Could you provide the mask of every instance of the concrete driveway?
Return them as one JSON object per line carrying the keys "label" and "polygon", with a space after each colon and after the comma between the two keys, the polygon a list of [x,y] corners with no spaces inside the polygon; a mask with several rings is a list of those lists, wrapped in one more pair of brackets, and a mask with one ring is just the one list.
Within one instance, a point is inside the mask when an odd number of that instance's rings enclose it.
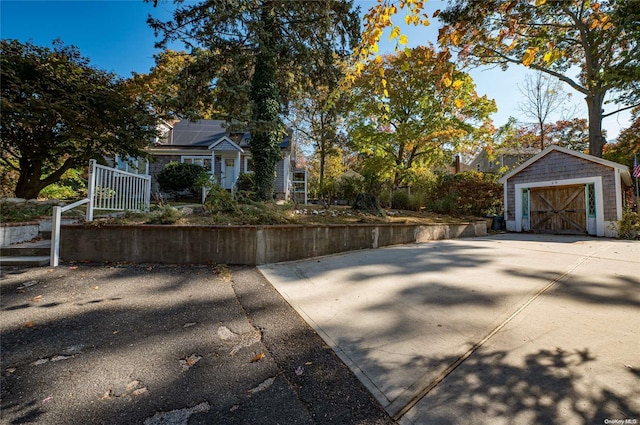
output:
{"label": "concrete driveway", "polygon": [[259,269],[278,291],[341,357],[395,420],[402,424],[592,424],[640,424],[640,242],[575,237],[505,234],[481,238],[450,240],[356,252],[310,260],[264,266]]}

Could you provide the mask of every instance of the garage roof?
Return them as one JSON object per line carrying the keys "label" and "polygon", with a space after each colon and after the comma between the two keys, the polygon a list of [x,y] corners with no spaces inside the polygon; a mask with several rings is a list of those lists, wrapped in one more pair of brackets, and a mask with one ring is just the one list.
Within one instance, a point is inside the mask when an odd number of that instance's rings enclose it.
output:
{"label": "garage roof", "polygon": [[555,145],[553,145],[548,147],[513,170],[504,176],[499,181],[500,183],[504,183],[510,178],[526,168],[533,163],[539,160],[551,152],[557,151],[605,166],[619,170],[622,180],[629,186],[632,184],[629,170],[627,166],[611,161],[607,160]]}

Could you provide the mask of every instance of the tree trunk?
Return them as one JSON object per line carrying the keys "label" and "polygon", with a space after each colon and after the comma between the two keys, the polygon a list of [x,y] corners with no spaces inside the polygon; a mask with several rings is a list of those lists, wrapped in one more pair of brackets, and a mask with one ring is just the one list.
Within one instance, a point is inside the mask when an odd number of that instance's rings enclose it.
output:
{"label": "tree trunk", "polygon": [[42,189],[39,181],[24,180],[19,182],[16,186],[14,193],[17,198],[32,199],[36,199]]}
{"label": "tree trunk", "polygon": [[280,144],[282,137],[280,129],[280,95],[277,83],[277,64],[275,59],[277,26],[272,2],[268,1],[264,3],[261,17],[263,26],[260,36],[259,49],[251,82],[251,92],[253,125],[251,131],[251,150],[254,161],[257,198],[262,201],[272,200],[274,191],[274,177],[277,163],[280,158]]}
{"label": "tree trunk", "polygon": [[602,109],[604,98],[604,92],[595,92],[595,93],[588,95],[585,99],[587,103],[589,120],[588,118],[589,130],[589,154],[601,158],[602,156],[603,148],[606,142],[602,134]]}
{"label": "tree trunk", "polygon": [[369,213],[370,214],[382,217],[386,216],[380,205],[376,197],[372,195],[365,193],[361,193],[357,195],[357,196],[353,206],[353,209]]}

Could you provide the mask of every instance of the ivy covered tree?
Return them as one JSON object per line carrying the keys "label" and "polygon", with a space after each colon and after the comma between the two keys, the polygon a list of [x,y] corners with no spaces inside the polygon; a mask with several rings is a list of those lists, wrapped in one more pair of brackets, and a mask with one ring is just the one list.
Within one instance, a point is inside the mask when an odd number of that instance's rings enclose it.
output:
{"label": "ivy covered tree", "polygon": [[118,154],[124,156],[145,156],[143,149],[155,135],[156,119],[145,106],[130,96],[124,81],[114,75],[90,66],[88,59],[82,56],[76,47],[66,46],[60,41],[55,41],[52,48],[37,46],[29,42],[23,44],[16,40],[0,40],[0,165],[19,174],[15,189],[16,197],[36,198],[43,188],[60,180],[67,170],[86,165],[91,158],[100,159]]}
{"label": "ivy covered tree", "polygon": [[149,23],[162,38],[157,46],[163,47],[173,41],[182,41],[190,50],[192,61],[184,70],[185,108],[214,93],[215,110],[220,111],[220,116],[231,122],[249,123],[258,199],[265,200],[272,199],[275,167],[280,157],[280,145],[283,134],[282,116],[287,110],[289,101],[299,94],[311,89],[310,81],[320,81],[330,75],[337,57],[348,55],[359,38],[359,17],[350,0],[240,0],[233,2],[214,0],[206,0],[188,4],[178,1],[171,21],[165,22],[150,18]]}

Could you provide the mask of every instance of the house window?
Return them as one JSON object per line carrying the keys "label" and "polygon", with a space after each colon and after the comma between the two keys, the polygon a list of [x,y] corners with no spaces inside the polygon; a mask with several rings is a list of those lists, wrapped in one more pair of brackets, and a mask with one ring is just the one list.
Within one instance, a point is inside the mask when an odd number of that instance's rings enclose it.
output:
{"label": "house window", "polygon": [[212,172],[212,165],[211,156],[181,156],[181,163],[194,164],[199,165],[203,167],[210,173]]}
{"label": "house window", "polygon": [[591,218],[595,217],[596,215],[595,189],[594,184],[589,182],[586,186],[586,196],[587,212],[587,216]]}
{"label": "house window", "polygon": [[130,157],[124,158],[119,155],[116,155],[116,169],[134,174],[144,175],[148,175],[148,160],[141,158],[136,158]]}
{"label": "house window", "polygon": [[253,158],[250,156],[245,156],[244,159],[244,172],[247,173],[253,173],[254,171],[254,165]]}
{"label": "house window", "polygon": [[529,189],[528,188],[522,190],[522,218],[529,218]]}

